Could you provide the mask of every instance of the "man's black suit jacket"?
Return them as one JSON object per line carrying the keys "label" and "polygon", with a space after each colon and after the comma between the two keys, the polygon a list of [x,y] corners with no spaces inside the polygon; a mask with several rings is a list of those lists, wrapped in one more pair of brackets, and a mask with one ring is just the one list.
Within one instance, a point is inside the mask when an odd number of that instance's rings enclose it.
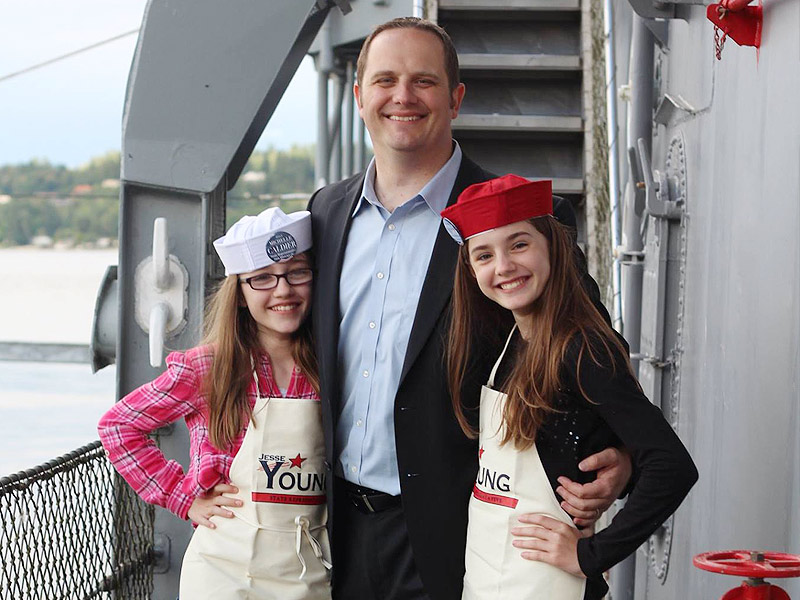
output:
{"label": "man's black suit jacket", "polygon": [[[403,507],[415,562],[426,590],[432,600],[461,599],[466,534],[468,501],[476,477],[478,452],[476,441],[468,439],[459,427],[454,416],[448,391],[444,358],[449,306],[459,245],[440,227],[418,303],[394,406],[395,437]],[[360,196],[364,173],[319,190],[310,200],[316,270],[312,316],[320,374],[328,488],[329,527],[333,520],[332,466],[337,454],[334,444],[334,433],[341,407],[341,387],[337,353],[340,317],[339,302],[339,278],[353,210]],[[464,156],[448,204],[452,204],[467,186],[495,177]],[[481,354],[485,362],[469,372],[465,387],[477,394],[501,348],[487,347]],[[561,222],[574,227],[576,218],[568,201],[555,197],[554,211]],[[347,537],[347,532],[330,530],[335,545]],[[599,298],[596,285],[592,280],[594,295]]]}

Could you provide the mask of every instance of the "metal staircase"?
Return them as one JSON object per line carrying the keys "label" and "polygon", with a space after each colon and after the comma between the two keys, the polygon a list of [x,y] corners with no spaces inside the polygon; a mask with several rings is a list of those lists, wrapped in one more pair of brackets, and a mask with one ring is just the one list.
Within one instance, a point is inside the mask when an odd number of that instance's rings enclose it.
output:
{"label": "metal staircase", "polygon": [[[604,290],[609,290],[610,254],[607,148],[605,129],[605,75],[603,67],[603,6],[590,0],[396,0],[391,1],[355,2],[352,17],[333,14],[311,51],[316,53],[318,66],[326,64],[322,57],[331,56],[329,73],[335,77],[339,89],[349,89],[356,51],[374,25],[414,13],[441,24],[451,37],[459,54],[462,80],[468,89],[458,118],[453,122],[454,136],[468,155],[485,168],[499,175],[511,172],[533,179],[552,179],[555,193],[571,201],[578,217],[578,238],[586,253],[590,272]],[[361,161],[350,161],[344,170],[336,159],[340,148],[349,149],[351,106],[342,107],[341,94],[335,102],[332,117],[326,100],[320,103],[320,140],[332,136],[318,166],[318,179],[336,180],[363,169]],[[320,78],[320,98],[327,98],[329,78]],[[337,138],[340,121],[348,140]]]}
{"label": "metal staircase", "polygon": [[437,21],[451,36],[459,54],[462,81],[466,84],[467,92],[459,117],[454,123],[454,134],[466,153],[484,167],[498,174],[511,172],[533,179],[552,179],[555,193],[570,198],[577,207],[581,207],[584,191],[584,134],[580,0],[506,0],[501,3],[490,0],[439,0]]}

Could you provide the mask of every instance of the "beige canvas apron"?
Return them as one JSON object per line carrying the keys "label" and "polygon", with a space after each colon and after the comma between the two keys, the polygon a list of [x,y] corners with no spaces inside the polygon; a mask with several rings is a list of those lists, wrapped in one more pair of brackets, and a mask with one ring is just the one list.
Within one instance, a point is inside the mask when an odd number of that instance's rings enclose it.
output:
{"label": "beige canvas apron", "polygon": [[494,366],[487,385],[482,388],[480,410],[479,469],[469,506],[469,511],[463,599],[566,600],[583,600],[586,581],[549,564],[527,560],[521,557],[522,550],[512,546],[511,528],[520,524],[517,517],[525,513],[544,514],[574,526],[570,518],[559,505],[543,467],[535,445],[524,451],[517,450],[512,442],[500,447],[503,434],[502,410],[507,396],[492,389],[496,373],[511,339],[510,335],[503,352]]}
{"label": "beige canvas apron", "polygon": [[245,502],[242,508],[227,507],[235,513],[235,518],[211,517],[217,528],[197,527],[184,556],[180,584],[180,600],[212,599],[295,600],[330,599],[328,570],[330,553],[326,527],[327,514],[325,488],[324,449],[319,400],[310,399],[282,398],[263,398],[259,396],[241,447],[231,464],[230,480],[239,490],[238,497]]}

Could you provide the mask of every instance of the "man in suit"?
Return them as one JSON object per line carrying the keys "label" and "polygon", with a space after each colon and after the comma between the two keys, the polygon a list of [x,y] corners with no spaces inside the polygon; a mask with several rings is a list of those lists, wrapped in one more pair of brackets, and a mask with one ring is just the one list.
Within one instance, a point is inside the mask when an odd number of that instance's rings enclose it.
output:
{"label": "man in suit", "polygon": [[[463,435],[452,412],[443,361],[449,302],[458,247],[442,227],[439,214],[466,186],[493,177],[463,155],[451,132],[451,121],[457,116],[466,89],[459,81],[457,56],[448,35],[435,24],[408,17],[380,25],[365,42],[359,57],[354,95],[373,144],[375,158],[364,173],[319,190],[310,201],[317,269],[313,315],[321,380],[329,488],[329,513],[334,565],[334,599],[461,598],[468,501],[477,470],[477,444]],[[612,448],[586,460],[586,470],[601,468],[596,482],[582,486],[565,479],[559,492],[578,524],[590,524],[620,493],[630,474],[630,461]],[[487,341],[485,355],[476,358],[464,391],[477,401],[477,394],[501,348]],[[567,201],[556,202],[555,215],[574,226],[574,215]]]}

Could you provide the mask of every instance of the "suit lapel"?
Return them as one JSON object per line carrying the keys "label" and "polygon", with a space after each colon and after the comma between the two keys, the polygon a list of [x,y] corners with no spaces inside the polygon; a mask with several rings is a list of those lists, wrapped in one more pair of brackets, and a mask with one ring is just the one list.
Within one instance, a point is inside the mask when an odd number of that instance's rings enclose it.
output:
{"label": "suit lapel", "polygon": [[320,326],[314,335],[320,336],[318,343],[321,353],[319,359],[321,382],[329,397],[333,408],[333,414],[337,414],[340,403],[340,384],[338,376],[338,348],[340,313],[339,309],[340,277],[347,237],[352,221],[351,216],[356,203],[360,197],[363,181],[363,176],[355,178],[348,183],[345,189],[344,197],[330,199],[337,204],[327,213],[324,230],[327,234],[323,236],[321,247],[316,249],[319,275],[315,283],[318,296],[317,309],[322,311],[318,322]]}
{"label": "suit lapel", "polygon": [[[440,225],[421,293],[410,335],[398,389],[433,331],[438,320],[448,304],[452,293],[455,268],[459,247],[442,226]],[[464,155],[447,206],[454,204],[460,193],[471,184],[486,180],[491,176]]]}

